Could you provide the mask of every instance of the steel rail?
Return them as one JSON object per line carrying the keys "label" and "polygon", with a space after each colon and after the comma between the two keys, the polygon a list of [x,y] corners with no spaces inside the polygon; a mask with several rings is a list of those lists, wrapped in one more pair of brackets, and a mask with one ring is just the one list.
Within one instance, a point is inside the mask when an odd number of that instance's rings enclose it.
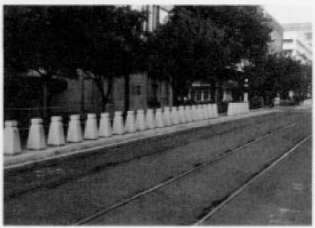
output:
{"label": "steel rail", "polygon": [[219,210],[224,206],[227,204],[244,190],[251,184],[255,181],[260,177],[269,171],[275,166],[292,153],[300,146],[308,140],[310,139],[311,135],[308,135],[302,139],[287,151],[284,153],[279,157],[268,164],[268,166],[256,174],[242,185],[219,204],[211,209],[209,212],[196,222],[192,225],[201,225],[207,220],[211,217]]}
{"label": "steel rail", "polygon": [[296,125],[296,122],[291,124],[284,127],[278,127],[266,133],[251,140],[244,144],[235,147],[218,154],[216,158],[210,160],[196,165],[192,168],[182,172],[177,175],[167,179],[157,184],[138,193],[130,197],[117,202],[110,206],[99,210],[96,212],[84,218],[78,220],[74,223],[69,225],[82,225],[87,223],[113,210],[129,203],[143,196],[163,187],[172,183],[192,173],[205,167],[212,165],[217,162],[246,147],[251,144],[256,143],[262,140],[267,137],[272,135],[280,130],[290,128]]}

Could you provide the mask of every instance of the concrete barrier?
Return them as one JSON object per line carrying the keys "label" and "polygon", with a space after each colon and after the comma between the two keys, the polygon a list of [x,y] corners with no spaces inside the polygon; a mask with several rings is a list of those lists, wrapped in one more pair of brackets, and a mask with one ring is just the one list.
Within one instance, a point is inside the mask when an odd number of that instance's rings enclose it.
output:
{"label": "concrete barrier", "polygon": [[192,112],[192,120],[194,121],[198,120],[197,107],[196,105],[192,105],[191,114]]}
{"label": "concrete barrier", "polygon": [[157,108],[155,114],[155,121],[156,127],[160,128],[163,127],[164,127],[163,117],[162,116],[162,112],[161,108]]}
{"label": "concrete barrier", "polygon": [[207,104],[207,108],[206,106],[208,114],[208,118],[213,118],[212,104]]}
{"label": "concrete barrier", "polygon": [[203,104],[202,106],[203,112],[203,119],[208,119],[209,117],[209,113],[207,108],[207,104]]}
{"label": "concrete barrier", "polygon": [[9,120],[11,121],[5,121],[5,126],[3,134],[4,134],[3,142],[4,144],[4,154],[7,155],[13,155],[21,153],[22,149],[21,150],[21,145],[19,131],[17,127],[18,123],[14,120]]}
{"label": "concrete barrier", "polygon": [[47,144],[50,145],[57,146],[64,145],[65,143],[64,129],[63,128],[62,117],[60,116],[52,116],[49,128]]}
{"label": "concrete barrier", "polygon": [[163,120],[164,126],[170,126],[171,124],[171,118],[170,111],[170,107],[164,107],[163,116]]}
{"label": "concrete barrier", "polygon": [[125,131],[129,133],[132,133],[136,131],[136,127],[135,120],[134,111],[129,111],[128,110],[127,115],[125,126]]}
{"label": "concrete barrier", "polygon": [[186,122],[191,122],[192,121],[191,110],[191,106],[187,105],[184,107],[184,113]]}
{"label": "concrete barrier", "polygon": [[243,103],[243,113],[249,113],[250,112],[249,107],[249,103],[247,102],[245,103]]}
{"label": "concrete barrier", "polygon": [[233,115],[239,114],[238,113],[238,103],[230,103],[232,102],[228,103],[228,107],[227,114],[228,116]]}
{"label": "concrete barrier", "polygon": [[198,113],[197,111],[198,120],[203,120],[203,114],[202,105],[198,104],[200,105],[197,105],[197,107]]}
{"label": "concrete barrier", "polygon": [[179,106],[178,110],[179,120],[180,123],[186,123],[187,122],[185,113],[184,106]]}
{"label": "concrete barrier", "polygon": [[97,123],[96,114],[92,113],[88,113],[87,115],[87,119],[85,124],[84,139],[93,140],[97,139],[98,137],[98,132]]}
{"label": "concrete barrier", "polygon": [[155,127],[155,120],[154,116],[153,111],[152,109],[147,109],[145,117],[146,123],[147,128],[150,129],[156,128]]}
{"label": "concrete barrier", "polygon": [[80,120],[80,115],[76,114],[72,115],[71,114],[70,119],[67,134],[67,142],[72,142],[76,143],[77,142],[81,142],[82,140],[82,132]]}
{"label": "concrete barrier", "polygon": [[31,120],[31,125],[29,131],[27,142],[27,149],[35,150],[39,150],[47,148],[46,147],[46,143],[44,130],[43,125],[43,120],[40,118],[34,118],[32,119]]}
{"label": "concrete barrier", "polygon": [[274,100],[274,105],[276,106],[280,105],[280,97],[275,97]]}
{"label": "concrete barrier", "polygon": [[212,104],[213,110],[213,117],[216,118],[218,117],[218,108],[216,103],[214,104]]}
{"label": "concrete barrier", "polygon": [[99,137],[109,137],[113,134],[112,133],[111,125],[109,117],[109,113],[101,113],[101,115],[99,127]]}
{"label": "concrete barrier", "polygon": [[190,119],[191,121],[190,122],[194,121],[194,114],[193,105],[190,105],[189,107],[190,115]]}
{"label": "concrete barrier", "polygon": [[249,107],[248,103],[240,102],[232,102],[228,104],[228,110],[227,115],[235,115],[247,113],[249,112]]}
{"label": "concrete barrier", "polygon": [[177,107],[173,106],[171,112],[171,122],[174,126],[175,125],[179,124],[179,119]]}
{"label": "concrete barrier", "polygon": [[113,134],[120,135],[124,133],[124,127],[123,123],[122,112],[120,111],[115,111],[114,115],[113,126]]}
{"label": "concrete barrier", "polygon": [[137,110],[136,117],[136,129],[140,131],[142,131],[146,129],[146,127],[144,115],[144,110]]}

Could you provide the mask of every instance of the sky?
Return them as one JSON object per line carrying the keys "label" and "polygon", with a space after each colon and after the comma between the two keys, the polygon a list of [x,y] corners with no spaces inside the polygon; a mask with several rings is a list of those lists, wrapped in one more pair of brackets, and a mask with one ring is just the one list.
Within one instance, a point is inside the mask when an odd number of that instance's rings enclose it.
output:
{"label": "sky", "polygon": [[295,23],[308,22],[312,22],[312,5],[291,5],[287,4],[285,5],[263,5],[266,10],[280,23]]}

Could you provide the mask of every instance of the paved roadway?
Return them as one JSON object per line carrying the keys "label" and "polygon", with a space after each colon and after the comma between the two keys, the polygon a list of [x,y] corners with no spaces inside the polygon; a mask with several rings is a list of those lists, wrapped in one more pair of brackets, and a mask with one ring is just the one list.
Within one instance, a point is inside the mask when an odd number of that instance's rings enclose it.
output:
{"label": "paved roadway", "polygon": [[[193,224],[226,199],[228,196],[302,139],[311,134],[311,110],[297,110],[287,109],[282,112],[206,127],[111,148],[93,153],[89,156],[71,158],[44,165],[32,167],[26,170],[11,170],[5,172],[5,179],[4,224],[73,224],[77,223],[141,225],[146,224]],[[281,166],[261,180],[260,179],[219,211],[204,223],[212,224],[310,224],[310,164],[306,165],[305,157],[310,156],[310,142],[308,141],[296,150],[288,159],[289,163],[281,162]],[[137,157],[133,159],[123,158],[120,163],[107,163],[108,155],[121,156],[131,149]],[[277,198],[281,193],[296,200],[297,206],[293,208],[287,197]],[[290,171],[289,166],[295,167],[296,173]],[[242,216],[247,210],[252,212]],[[261,185],[270,187],[259,188]],[[254,201],[255,205],[247,202]]]}
{"label": "paved roadway", "polygon": [[311,205],[312,199],[311,194],[312,152],[311,141],[308,140],[286,159],[252,184],[238,196],[227,204],[210,218],[203,223],[205,225],[254,225],[311,225]]}

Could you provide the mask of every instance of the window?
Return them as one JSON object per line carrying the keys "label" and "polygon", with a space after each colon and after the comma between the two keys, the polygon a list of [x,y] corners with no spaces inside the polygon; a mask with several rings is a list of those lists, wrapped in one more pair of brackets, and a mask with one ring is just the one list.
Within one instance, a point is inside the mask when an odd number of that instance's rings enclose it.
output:
{"label": "window", "polygon": [[283,42],[286,43],[292,43],[293,41],[293,39],[283,39]]}

